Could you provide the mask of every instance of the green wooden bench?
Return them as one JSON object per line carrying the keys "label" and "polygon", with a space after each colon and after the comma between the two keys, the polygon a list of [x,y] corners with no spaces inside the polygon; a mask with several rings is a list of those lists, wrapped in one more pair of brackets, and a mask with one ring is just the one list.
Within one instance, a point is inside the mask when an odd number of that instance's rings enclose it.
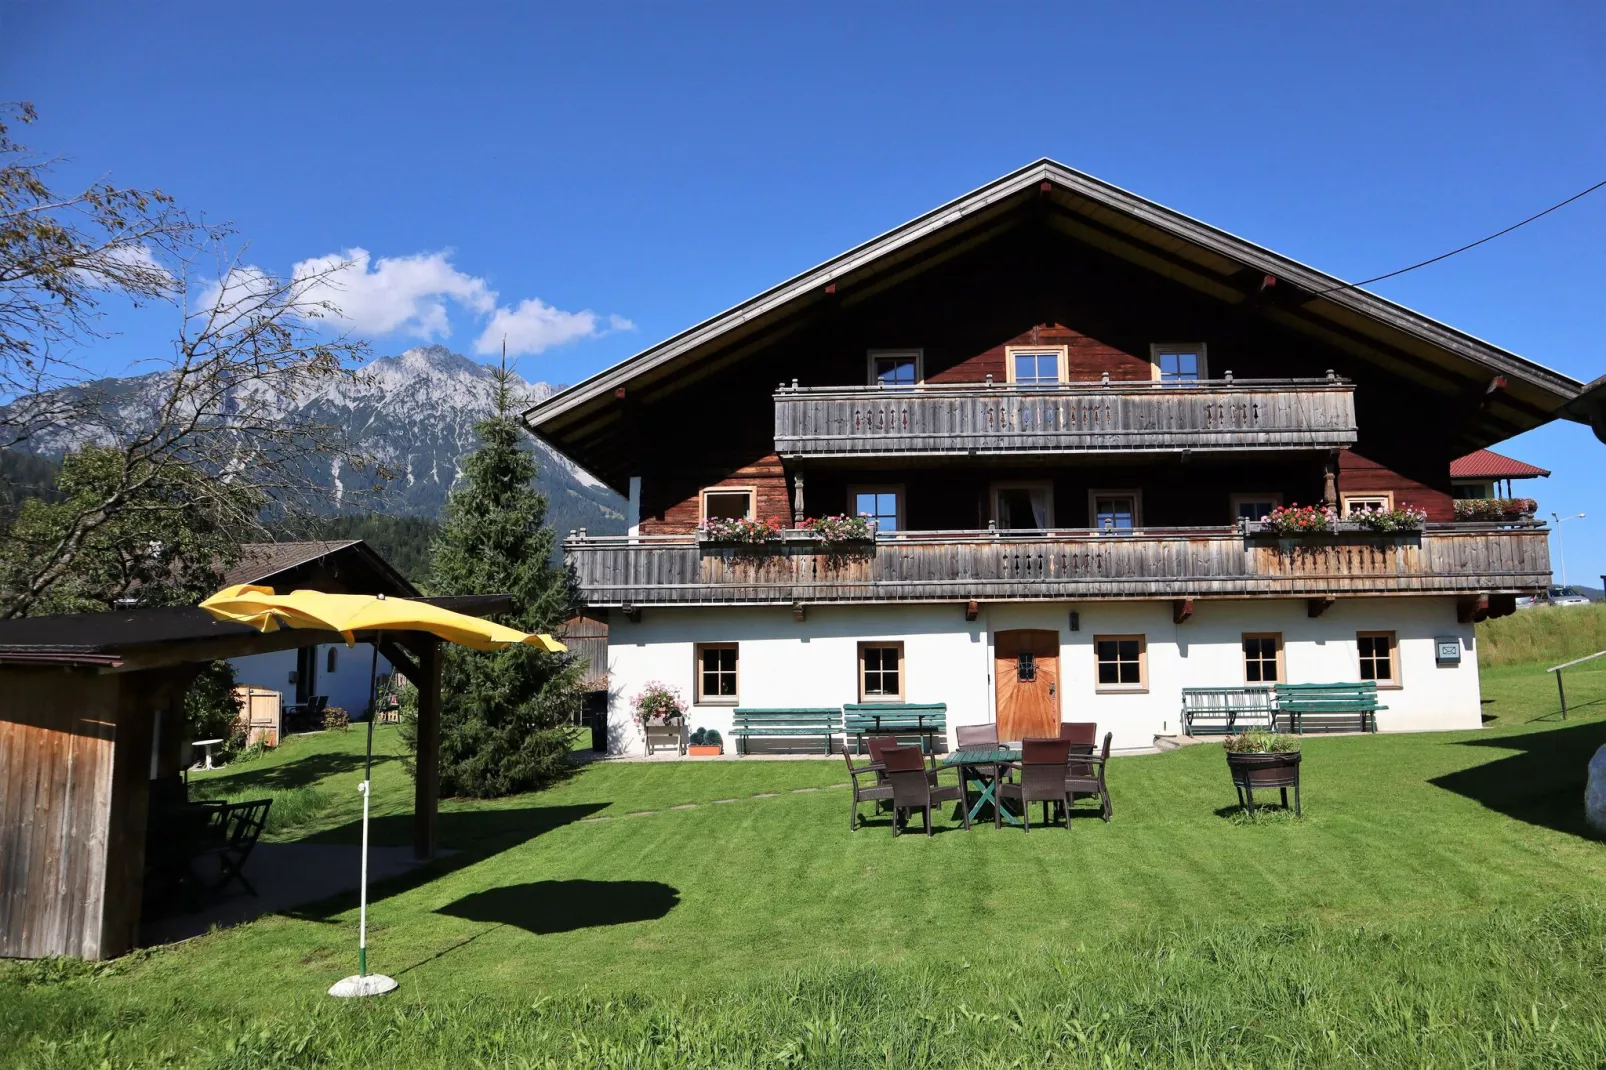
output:
{"label": "green wooden bench", "polygon": [[744,741],[753,736],[798,738],[823,736],[825,752],[831,754],[831,740],[841,729],[841,711],[837,708],[748,708],[738,707],[733,712],[732,731],[737,754],[747,753]]}
{"label": "green wooden bench", "polygon": [[1278,720],[1286,720],[1293,732],[1300,735],[1309,728],[1313,731],[1344,731],[1357,724],[1361,731],[1377,732],[1375,712],[1389,708],[1379,704],[1376,681],[1312,684],[1275,684]]}
{"label": "green wooden bench", "polygon": [[1276,708],[1274,691],[1268,685],[1216,688],[1189,687],[1182,690],[1182,722],[1185,735],[1235,734],[1250,729],[1272,729],[1275,725]]}
{"label": "green wooden bench", "polygon": [[946,703],[849,703],[842,707],[843,730],[845,735],[857,737],[862,751],[863,737],[876,735],[920,736],[927,752],[932,750],[932,736],[946,735]]}

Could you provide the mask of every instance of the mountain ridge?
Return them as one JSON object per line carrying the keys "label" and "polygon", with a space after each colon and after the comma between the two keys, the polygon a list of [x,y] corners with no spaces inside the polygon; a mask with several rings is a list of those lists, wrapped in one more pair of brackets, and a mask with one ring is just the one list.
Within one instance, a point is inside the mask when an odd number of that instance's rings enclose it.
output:
{"label": "mountain ridge", "polygon": [[[493,369],[439,344],[417,346],[367,363],[355,378],[331,383],[298,402],[284,402],[281,413],[337,427],[356,451],[369,456],[392,475],[382,487],[373,487],[368,476],[347,471],[337,457],[313,479],[330,490],[337,512],[367,512],[399,517],[439,517],[449,492],[462,478],[461,459],[478,445],[474,425],[493,410]],[[549,499],[549,521],[560,534],[579,527],[606,534],[624,531],[624,501],[620,496],[533,435],[528,440],[538,462],[537,486]],[[97,380],[79,388],[100,393],[111,426],[130,431],[148,425],[149,398],[159,387],[160,371],[145,375]],[[108,444],[114,433],[93,427],[67,425],[46,430],[19,451],[53,459],[93,441]],[[532,383],[514,375],[522,399],[531,404],[554,394],[554,387],[544,382]]]}

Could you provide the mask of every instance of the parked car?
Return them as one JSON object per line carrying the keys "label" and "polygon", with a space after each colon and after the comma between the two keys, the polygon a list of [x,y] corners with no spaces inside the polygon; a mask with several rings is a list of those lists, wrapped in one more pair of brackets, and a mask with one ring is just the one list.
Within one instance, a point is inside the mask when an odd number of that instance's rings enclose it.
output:
{"label": "parked car", "polygon": [[1517,598],[1516,608],[1531,608],[1535,606],[1574,606],[1591,604],[1591,600],[1571,586],[1553,586],[1541,595]]}

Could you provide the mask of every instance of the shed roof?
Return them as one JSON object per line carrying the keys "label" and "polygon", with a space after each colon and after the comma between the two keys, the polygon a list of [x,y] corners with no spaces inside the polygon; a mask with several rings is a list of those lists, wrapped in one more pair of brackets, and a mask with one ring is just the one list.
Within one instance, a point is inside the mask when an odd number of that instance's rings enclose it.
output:
{"label": "shed roof", "polygon": [[[159,654],[163,661],[208,660],[340,640],[338,634],[322,629],[283,628],[266,634],[249,625],[220,621],[199,607],[161,607],[19,618],[0,620],[0,664],[60,664],[110,669],[147,664]],[[506,610],[511,601],[507,595],[466,595],[420,598],[424,602],[474,616],[484,616]],[[184,656],[188,651],[197,654],[193,659]]]}
{"label": "shed roof", "polygon": [[1451,479],[1495,479],[1547,477],[1551,474],[1548,470],[1506,456],[1487,449],[1481,449],[1451,462],[1450,471]]}
{"label": "shed roof", "polygon": [[[363,540],[309,540],[242,544],[240,560],[225,573],[223,586],[254,583],[286,588],[296,584],[309,585],[321,590],[339,589],[354,593],[376,593],[405,597],[418,596],[418,589]],[[327,581],[337,575],[343,582],[331,586]]]}

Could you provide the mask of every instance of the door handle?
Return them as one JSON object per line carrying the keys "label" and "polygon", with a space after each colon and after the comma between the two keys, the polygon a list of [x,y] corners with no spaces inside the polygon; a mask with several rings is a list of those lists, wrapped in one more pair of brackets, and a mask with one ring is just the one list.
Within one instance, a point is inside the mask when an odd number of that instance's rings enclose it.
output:
{"label": "door handle", "polygon": [[1048,688],[1048,692],[1050,696],[1054,696],[1056,693],[1056,684],[1051,682]]}

